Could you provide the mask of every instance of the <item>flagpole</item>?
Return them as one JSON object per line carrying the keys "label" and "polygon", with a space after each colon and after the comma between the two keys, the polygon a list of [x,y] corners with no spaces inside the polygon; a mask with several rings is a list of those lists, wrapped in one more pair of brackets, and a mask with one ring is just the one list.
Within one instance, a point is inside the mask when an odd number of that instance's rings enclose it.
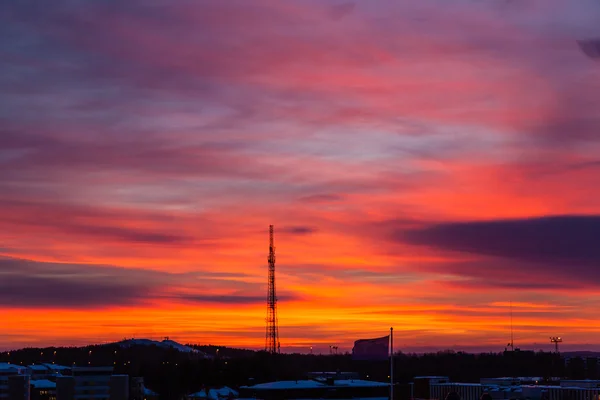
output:
{"label": "flagpole", "polygon": [[393,345],[393,327],[391,327],[390,330],[390,400],[394,400],[393,387],[393,382],[394,378],[393,367],[394,354]]}

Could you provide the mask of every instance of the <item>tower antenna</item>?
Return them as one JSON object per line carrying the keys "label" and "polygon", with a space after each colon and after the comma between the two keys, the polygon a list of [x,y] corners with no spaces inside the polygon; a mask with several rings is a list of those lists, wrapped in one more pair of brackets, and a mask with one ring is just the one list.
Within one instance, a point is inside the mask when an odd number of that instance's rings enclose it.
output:
{"label": "tower antenna", "polygon": [[550,337],[550,342],[554,344],[555,346],[555,352],[558,353],[559,353],[559,343],[561,343],[563,341],[561,337]]}
{"label": "tower antenna", "polygon": [[272,354],[279,353],[280,349],[278,327],[277,305],[277,301],[275,279],[275,258],[274,235],[274,229],[273,225],[269,225],[269,239],[270,239],[268,263],[268,283],[267,306],[266,331],[265,351]]}
{"label": "tower antenna", "polygon": [[513,316],[512,299],[510,302],[510,326],[511,330],[510,335],[510,343],[511,351],[514,351],[514,346],[513,327]]}

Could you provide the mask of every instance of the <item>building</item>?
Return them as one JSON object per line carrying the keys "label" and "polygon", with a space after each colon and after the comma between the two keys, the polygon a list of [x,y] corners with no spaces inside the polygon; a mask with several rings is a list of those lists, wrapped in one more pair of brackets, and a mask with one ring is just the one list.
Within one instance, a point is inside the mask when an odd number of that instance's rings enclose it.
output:
{"label": "building", "polygon": [[600,380],[561,380],[560,382],[560,386],[566,388],[576,387],[579,388],[599,388],[600,386]]}
{"label": "building", "polygon": [[413,383],[413,397],[416,399],[431,399],[431,385],[442,384],[450,383],[450,379],[445,376],[419,376],[414,378]]}
{"label": "building", "polygon": [[[499,378],[482,378],[479,383],[461,383],[445,382],[438,380],[429,384],[430,393],[429,399],[444,400],[451,393],[458,395],[461,400],[479,400],[485,394],[489,395],[493,400],[509,400],[524,399],[522,382],[539,382],[541,378],[521,378],[503,377]],[[529,394],[534,393],[530,389]]]}
{"label": "building", "polygon": [[26,367],[26,373],[30,375],[31,379],[36,380],[42,380],[46,379],[54,382],[58,376],[63,375],[71,375],[71,367],[62,366],[57,364],[40,363],[42,364],[33,364]]}
{"label": "building", "polygon": [[547,393],[547,400],[597,400],[600,394],[600,390],[597,388],[573,387],[549,387]]}
{"label": "building", "polygon": [[42,364],[33,364],[35,365],[30,365],[26,367],[26,372],[33,380],[44,379],[48,378],[51,375],[57,375],[46,366]]}
{"label": "building", "polygon": [[22,367],[16,366],[12,364],[6,363],[0,363],[0,400],[9,399],[9,377],[15,375],[21,375],[25,373],[25,369]]}
{"label": "building", "polygon": [[57,377],[56,384],[56,400],[129,400],[129,383],[127,375],[112,375],[113,367],[73,367],[71,370],[71,376],[63,376]]}
{"label": "building", "polygon": [[430,394],[428,399],[443,400],[451,393],[459,396],[461,400],[479,400],[485,394],[495,400],[600,400],[600,380],[573,380],[551,381],[556,385],[539,385],[542,379],[538,377],[516,377],[514,378],[489,378],[481,379],[480,383],[459,383],[443,382],[429,383]]}
{"label": "building", "polygon": [[37,380],[30,380],[30,400],[56,400],[56,383],[47,379],[41,379]]}
{"label": "building", "polygon": [[[128,375],[112,375],[113,367],[67,367],[54,364],[35,364],[23,367],[7,363],[0,363],[0,400],[130,400],[130,388]],[[144,387],[142,378],[140,389],[140,398],[131,400],[157,400],[158,395]]]}
{"label": "building", "polygon": [[480,383],[485,386],[498,386],[505,387],[509,386],[532,385],[537,385],[538,383],[543,381],[543,377],[499,377],[497,378],[484,378],[480,379]]}
{"label": "building", "polygon": [[29,375],[23,374],[17,375],[12,375],[8,377],[8,400],[30,400],[30,379]]}
{"label": "building", "polygon": [[307,374],[308,379],[312,379],[321,380],[329,378],[338,379],[344,379],[349,380],[356,379],[356,380],[360,379],[359,373],[353,372],[342,372],[339,371],[335,372],[311,372]]}
{"label": "building", "polygon": [[484,392],[482,384],[472,383],[473,384],[465,383],[435,383],[430,385],[430,392],[429,399],[445,400],[448,395],[453,392],[458,394],[462,400],[479,400],[481,396]]}
{"label": "building", "polygon": [[158,400],[159,398],[159,394],[145,387],[144,388],[144,400]]}
{"label": "building", "polygon": [[195,393],[191,394],[186,397],[189,400],[201,399],[216,400],[224,400],[238,398],[239,394],[238,392],[226,386],[218,389],[205,389]]}
{"label": "building", "polygon": [[129,375],[111,375],[109,383],[109,400],[129,400]]}
{"label": "building", "polygon": [[159,395],[155,392],[145,387],[144,381],[143,377],[132,377],[129,381],[129,400],[158,400]]}
{"label": "building", "polygon": [[131,377],[129,381],[129,388],[130,400],[144,400],[144,391],[145,387],[144,382],[144,377]]}
{"label": "building", "polygon": [[286,381],[273,382],[240,387],[239,396],[240,399],[280,400],[299,399],[322,399],[326,398],[345,399],[359,398],[373,400],[389,400],[390,387],[389,383],[378,382],[362,380],[345,380],[347,379],[336,380],[329,378],[325,381],[308,380]]}
{"label": "building", "polygon": [[71,375],[72,373],[72,367],[70,366],[65,366],[57,364],[51,363],[40,364],[46,367],[47,367],[50,372],[50,376],[54,376],[55,377],[59,375]]}
{"label": "building", "polygon": [[57,377],[56,384],[56,394],[57,400],[75,400],[75,379],[71,376],[61,376]]}

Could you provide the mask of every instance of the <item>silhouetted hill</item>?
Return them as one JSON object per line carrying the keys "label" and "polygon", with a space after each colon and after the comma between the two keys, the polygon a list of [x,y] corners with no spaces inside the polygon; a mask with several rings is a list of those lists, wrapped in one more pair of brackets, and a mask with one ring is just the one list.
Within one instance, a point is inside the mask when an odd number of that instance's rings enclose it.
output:
{"label": "silhouetted hill", "polygon": [[254,356],[257,352],[253,350],[233,348],[224,346],[206,345],[201,345],[187,344],[186,346],[196,349],[210,356],[215,357],[217,356],[222,357],[237,358],[246,357],[250,357]]}

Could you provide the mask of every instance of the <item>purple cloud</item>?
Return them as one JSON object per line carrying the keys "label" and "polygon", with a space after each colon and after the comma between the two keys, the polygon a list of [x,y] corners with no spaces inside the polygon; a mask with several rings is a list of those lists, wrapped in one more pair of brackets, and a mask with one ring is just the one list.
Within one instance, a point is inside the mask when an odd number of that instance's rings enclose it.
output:
{"label": "purple cloud", "polygon": [[[10,308],[98,308],[147,304],[154,300],[167,298],[176,301],[187,302],[231,304],[244,304],[264,301],[264,296],[243,294],[221,295],[204,294],[208,288],[226,287],[230,290],[238,286],[243,287],[246,291],[260,288],[248,283],[240,285],[233,284],[228,278],[244,278],[242,274],[200,272],[178,274],[145,269],[134,269],[84,264],[51,263],[9,258],[0,258],[0,306]],[[173,293],[171,288],[186,289],[187,293]],[[198,290],[202,290],[203,294],[194,294]],[[289,298],[295,298],[292,293]]]}
{"label": "purple cloud", "polygon": [[55,234],[60,233],[79,238],[83,237],[91,239],[111,242],[136,243],[160,245],[179,245],[194,242],[194,238],[173,227],[139,228],[135,226],[137,221],[143,221],[165,222],[165,215],[148,213],[141,214],[126,213],[122,211],[64,204],[37,202],[15,201],[4,200],[0,197],[0,204],[4,210],[0,215],[0,222],[15,229],[27,228],[31,237],[37,232],[51,232]]}
{"label": "purple cloud", "polygon": [[[266,300],[266,296],[237,294],[218,295],[205,295],[199,294],[195,295],[179,294],[173,298],[179,301],[205,303],[230,304],[263,304]],[[282,302],[297,300],[301,297],[290,294],[288,295],[282,295],[278,296],[278,301],[284,301]]]}
{"label": "purple cloud", "polygon": [[318,230],[316,228],[307,226],[291,226],[287,227],[283,227],[280,232],[296,235],[305,235],[314,233]]}
{"label": "purple cloud", "polygon": [[579,40],[578,43],[579,46],[584,53],[584,54],[593,59],[600,59],[600,39],[590,39],[588,40]]}
{"label": "purple cloud", "polygon": [[0,259],[0,305],[4,307],[26,308],[31,307],[54,308],[87,308],[117,306],[125,306],[142,303],[148,300],[152,292],[159,288],[159,277],[164,274],[148,271],[134,271],[111,267],[100,267],[96,268],[85,265],[50,263],[40,263],[26,260],[8,259]]}
{"label": "purple cloud", "polygon": [[412,244],[425,245],[451,250],[530,261],[536,261],[563,264],[568,261],[576,264],[597,265],[600,261],[600,246],[598,246],[600,235],[600,216],[554,216],[548,217],[506,220],[443,223],[416,230],[410,230],[404,233],[398,233],[398,238]]}

